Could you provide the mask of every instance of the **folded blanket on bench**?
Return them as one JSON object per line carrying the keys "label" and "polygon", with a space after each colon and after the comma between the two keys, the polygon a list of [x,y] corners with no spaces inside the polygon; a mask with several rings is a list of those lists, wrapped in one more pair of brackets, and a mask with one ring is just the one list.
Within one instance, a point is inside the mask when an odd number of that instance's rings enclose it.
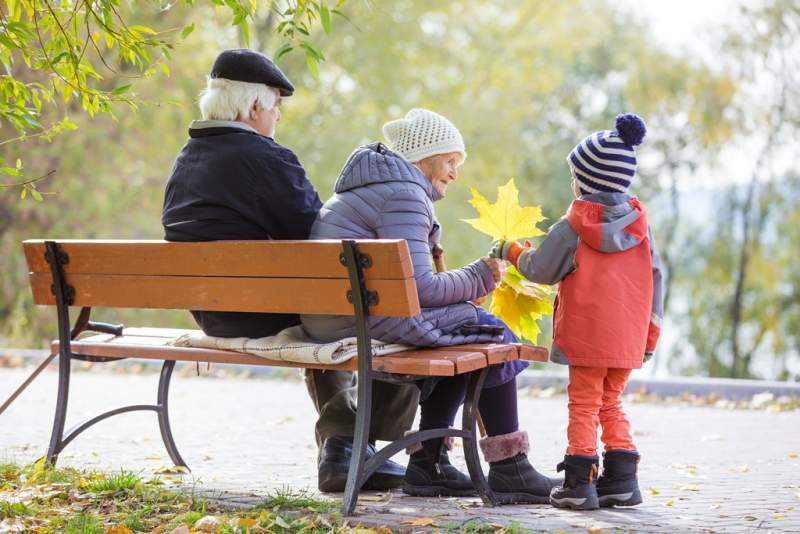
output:
{"label": "folded blanket on bench", "polygon": [[[225,338],[209,336],[202,334],[185,334],[169,343],[174,346],[228,350],[255,355],[266,359],[299,363],[338,364],[357,356],[357,339],[353,337],[327,343],[316,343],[308,337],[302,326],[297,325],[284,330],[275,335],[261,338]],[[375,356],[387,355],[416,348],[406,345],[385,343],[372,339],[372,351]]]}

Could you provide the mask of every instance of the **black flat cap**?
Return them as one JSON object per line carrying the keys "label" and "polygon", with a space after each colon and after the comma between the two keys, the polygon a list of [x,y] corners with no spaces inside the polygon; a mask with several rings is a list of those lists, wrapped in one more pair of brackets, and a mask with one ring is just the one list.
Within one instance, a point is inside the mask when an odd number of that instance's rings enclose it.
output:
{"label": "black flat cap", "polygon": [[237,81],[264,84],[279,89],[281,96],[291,96],[295,88],[286,76],[271,60],[261,53],[248,49],[230,49],[222,52],[218,55],[214,63],[210,74],[210,78],[222,78]]}

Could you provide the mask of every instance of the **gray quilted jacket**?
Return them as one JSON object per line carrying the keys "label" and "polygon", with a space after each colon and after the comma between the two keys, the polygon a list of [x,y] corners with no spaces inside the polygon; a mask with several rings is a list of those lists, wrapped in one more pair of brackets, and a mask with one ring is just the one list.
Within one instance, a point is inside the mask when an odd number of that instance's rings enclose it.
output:
{"label": "gray quilted jacket", "polygon": [[[437,273],[432,269],[431,246],[439,241],[440,229],[435,217],[433,202],[441,198],[430,183],[418,169],[379,143],[359,147],[349,158],[335,184],[335,194],[323,205],[311,230],[310,239],[406,239],[410,251],[422,312],[413,318],[403,318],[375,316],[370,318],[371,338],[387,342],[426,346],[499,341],[503,336],[487,332],[464,331],[464,326],[478,324],[477,308],[469,300],[488,294],[495,286],[490,269],[481,259],[459,270]],[[354,317],[306,315],[301,317],[305,329],[312,338],[325,342],[355,335]]]}

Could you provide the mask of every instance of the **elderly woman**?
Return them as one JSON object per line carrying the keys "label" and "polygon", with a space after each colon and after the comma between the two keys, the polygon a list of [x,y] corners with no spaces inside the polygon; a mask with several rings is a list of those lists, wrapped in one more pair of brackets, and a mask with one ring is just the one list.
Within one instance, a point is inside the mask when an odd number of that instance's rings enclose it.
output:
{"label": "elderly woman", "polygon": [[[323,206],[311,231],[311,239],[376,238],[405,239],[409,245],[422,312],[414,318],[370,317],[371,336],[378,340],[421,346],[450,345],[479,342],[517,341],[514,335],[496,318],[470,302],[491,292],[500,277],[499,264],[490,258],[482,258],[458,270],[439,273],[433,272],[431,249],[440,239],[440,227],[435,216],[433,202],[443,198],[449,185],[457,179],[458,168],[467,156],[461,134],[449,120],[431,111],[414,108],[404,118],[386,123],[383,130],[391,150],[379,143],[359,147],[349,158],[335,184],[335,194]],[[491,368],[478,406],[489,436],[480,441],[484,456],[490,464],[489,485],[506,502],[547,503],[550,490],[557,482],[538,473],[528,462],[528,434],[518,429],[516,375],[526,367],[526,362],[515,361]],[[403,486],[405,493],[423,496],[464,496],[474,494],[470,479],[451,465],[441,439],[425,441],[422,447],[411,455]],[[465,395],[466,380],[461,376],[420,381],[421,430],[451,426]],[[341,316],[301,316],[305,329],[315,339],[326,342],[354,335],[354,318]]]}

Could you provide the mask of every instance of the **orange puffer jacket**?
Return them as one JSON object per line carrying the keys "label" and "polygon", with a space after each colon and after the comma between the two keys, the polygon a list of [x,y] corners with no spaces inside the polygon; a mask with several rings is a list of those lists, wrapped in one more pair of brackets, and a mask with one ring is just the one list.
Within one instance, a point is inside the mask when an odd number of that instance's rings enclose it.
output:
{"label": "orange puffer jacket", "polygon": [[660,262],[647,221],[644,207],[637,198],[619,193],[602,193],[583,196],[572,203],[565,217],[553,226],[545,239],[537,249],[521,248],[511,251],[510,258],[526,278],[539,283],[560,283],[555,304],[551,359],[559,363],[580,366],[626,368],[633,369],[641,367],[645,356],[654,351],[659,336],[663,311]]}

